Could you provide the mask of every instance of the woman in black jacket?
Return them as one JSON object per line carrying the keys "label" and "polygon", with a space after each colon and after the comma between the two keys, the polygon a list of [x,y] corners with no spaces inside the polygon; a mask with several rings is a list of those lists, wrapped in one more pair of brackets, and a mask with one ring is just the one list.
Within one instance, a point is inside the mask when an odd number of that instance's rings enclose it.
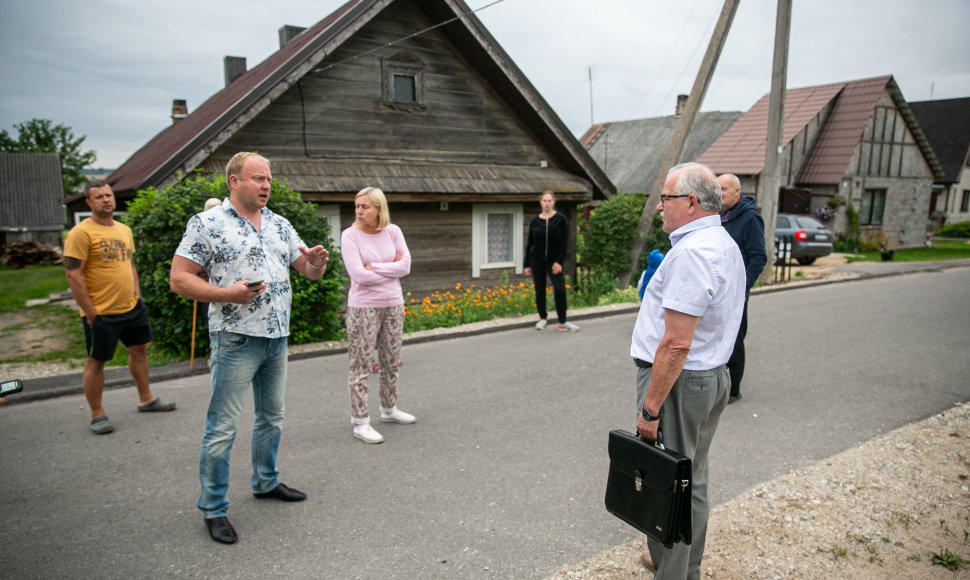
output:
{"label": "woman in black jacket", "polygon": [[546,278],[547,272],[552,284],[558,320],[557,330],[562,331],[576,332],[580,327],[566,321],[566,293],[563,266],[567,253],[568,231],[568,220],[555,210],[555,196],[552,191],[544,191],[539,199],[542,211],[539,215],[533,218],[530,224],[525,254],[525,263],[524,274],[533,278],[535,289],[536,305],[540,319],[536,326],[537,331],[544,329],[547,323],[546,296]]}

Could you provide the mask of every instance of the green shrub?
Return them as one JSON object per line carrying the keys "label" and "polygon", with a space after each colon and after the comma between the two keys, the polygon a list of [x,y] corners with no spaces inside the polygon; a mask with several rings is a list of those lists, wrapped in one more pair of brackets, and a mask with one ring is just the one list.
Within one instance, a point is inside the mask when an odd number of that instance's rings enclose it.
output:
{"label": "green shrub", "polygon": [[970,221],[964,221],[947,225],[938,230],[934,235],[942,237],[967,238],[970,238]]}
{"label": "green shrub", "polygon": [[[597,296],[615,288],[617,275],[629,270],[631,257],[630,246],[637,233],[640,217],[647,199],[643,193],[635,194],[616,194],[605,201],[593,211],[580,229],[580,236],[582,240],[580,262],[589,267],[591,271],[590,280],[594,288],[586,294]],[[659,213],[654,213],[652,228],[646,239],[646,244],[641,255],[641,265],[631,278],[636,278],[645,265],[647,255],[654,248],[666,253],[670,247],[668,235],[662,231],[662,222]]]}
{"label": "green shrub", "polygon": [[[205,201],[210,197],[224,198],[228,193],[224,175],[212,177],[191,176],[163,189],[149,188],[141,191],[129,205],[124,221],[132,228],[136,243],[135,263],[139,273],[142,294],[150,312],[156,344],[165,351],[188,358],[192,323],[192,302],[169,290],[169,273],[173,256],[190,217],[202,210]],[[340,315],[345,279],[339,275],[340,256],[333,247],[330,229],[325,219],[314,213],[313,204],[302,201],[298,194],[280,182],[274,181],[268,207],[290,221],[307,245],[323,244],[330,252],[330,266],[320,280],[312,281],[295,271],[291,272],[292,304],[289,341],[294,344],[340,339],[343,334],[343,322]],[[208,351],[208,337],[205,332],[206,313],[200,308],[197,315],[196,352],[203,353]]]}

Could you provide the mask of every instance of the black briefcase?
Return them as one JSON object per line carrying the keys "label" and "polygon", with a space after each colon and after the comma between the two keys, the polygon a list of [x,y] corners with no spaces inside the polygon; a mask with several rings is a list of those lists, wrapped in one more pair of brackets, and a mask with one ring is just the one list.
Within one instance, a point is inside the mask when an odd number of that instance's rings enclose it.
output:
{"label": "black briefcase", "polygon": [[647,441],[638,436],[622,430],[612,430],[609,434],[609,448],[610,465],[605,498],[606,507],[609,512],[668,548],[678,541],[690,545],[692,537],[691,494],[692,465],[690,459],[674,451],[663,447],[661,434],[657,443]]}

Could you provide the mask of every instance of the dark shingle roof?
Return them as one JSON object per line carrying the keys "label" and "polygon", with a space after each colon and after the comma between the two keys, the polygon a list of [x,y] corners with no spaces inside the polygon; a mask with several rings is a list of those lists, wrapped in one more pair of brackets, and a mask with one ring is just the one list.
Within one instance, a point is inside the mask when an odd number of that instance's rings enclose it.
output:
{"label": "dark shingle roof", "polygon": [[62,203],[64,192],[59,156],[55,153],[26,153],[0,152],[0,200],[4,209],[0,214],[0,229],[28,230],[56,230],[64,227],[65,216]]}
{"label": "dark shingle roof", "polygon": [[[675,132],[679,119],[678,115],[599,124],[590,128],[580,140],[593,158],[604,170],[620,191],[630,193],[647,193],[652,185]],[[742,112],[704,112],[697,115],[686,142],[682,160],[694,160],[742,116]]]}
{"label": "dark shingle roof", "polygon": [[944,180],[951,183],[959,181],[961,172],[966,165],[970,148],[970,97],[916,102],[910,102],[909,106],[930,143],[942,167],[945,176]]}

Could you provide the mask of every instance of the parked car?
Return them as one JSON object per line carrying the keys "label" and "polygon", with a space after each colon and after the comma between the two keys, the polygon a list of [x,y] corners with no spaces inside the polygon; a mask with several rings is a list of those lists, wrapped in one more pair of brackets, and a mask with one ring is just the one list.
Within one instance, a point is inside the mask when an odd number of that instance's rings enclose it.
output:
{"label": "parked car", "polygon": [[[797,260],[800,265],[807,265],[814,263],[817,257],[827,256],[833,252],[833,236],[831,232],[815,219],[806,215],[779,213],[777,216],[775,233],[776,239],[786,235],[792,243],[791,251],[789,257]],[[775,263],[781,263],[780,259]]]}

